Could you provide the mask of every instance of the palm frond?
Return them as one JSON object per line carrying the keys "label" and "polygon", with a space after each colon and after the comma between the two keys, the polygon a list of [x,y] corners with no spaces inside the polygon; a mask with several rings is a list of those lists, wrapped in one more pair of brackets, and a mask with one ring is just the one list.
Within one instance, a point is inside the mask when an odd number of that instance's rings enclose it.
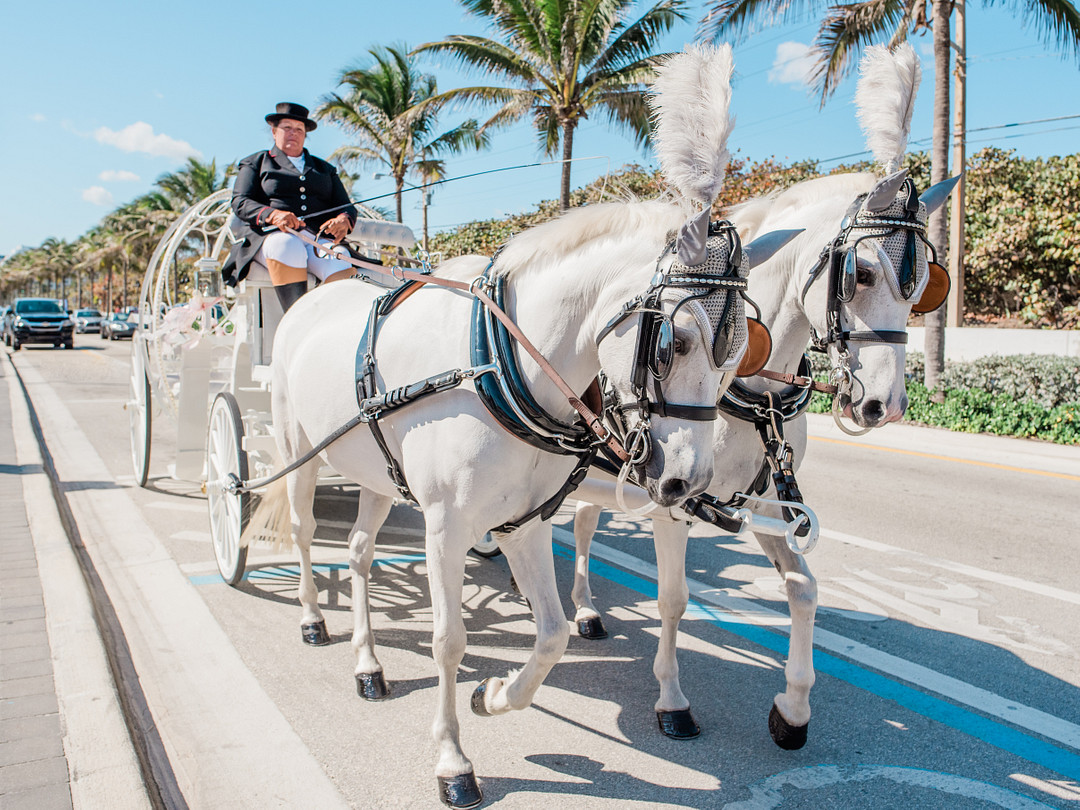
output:
{"label": "palm frond", "polygon": [[1002,0],[988,0],[987,5],[1009,5],[1020,12],[1026,26],[1032,26],[1046,44],[1055,46],[1059,50],[1080,60],[1080,11],[1075,4],[1069,0],[1028,0],[1024,3]]}
{"label": "palm frond", "polygon": [[865,0],[848,5],[830,7],[814,42],[813,49],[818,59],[811,76],[812,85],[820,95],[820,102],[822,106],[852,69],[861,49],[886,35],[892,33],[905,18],[906,6],[904,0]]}
{"label": "palm frond", "polygon": [[745,35],[753,33],[755,18],[761,22],[763,27],[796,21],[810,17],[816,18],[825,4],[819,0],[713,0],[711,6],[699,25],[698,36],[702,40],[717,43],[725,41],[736,41]]}
{"label": "palm frond", "polygon": [[413,53],[434,52],[448,54],[464,67],[471,68],[522,84],[543,83],[554,92],[554,84],[533,64],[520,53],[508,46],[483,37],[468,35],[454,35],[440,41],[425,43],[414,49]]}
{"label": "palm frond", "polygon": [[686,0],[662,0],[631,24],[621,29],[616,37],[590,66],[593,73],[616,69],[630,62],[637,61],[651,54],[661,36],[671,30],[675,23],[688,20]]}

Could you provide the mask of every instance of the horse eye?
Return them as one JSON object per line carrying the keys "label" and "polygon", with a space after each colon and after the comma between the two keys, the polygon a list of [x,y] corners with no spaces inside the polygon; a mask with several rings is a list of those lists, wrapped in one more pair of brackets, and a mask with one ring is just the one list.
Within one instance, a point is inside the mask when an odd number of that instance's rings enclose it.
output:
{"label": "horse eye", "polygon": [[871,265],[860,261],[857,266],[856,281],[858,286],[873,286],[875,279],[875,275]]}
{"label": "horse eye", "polygon": [[681,338],[676,337],[674,343],[674,350],[676,355],[686,355],[689,349],[688,344]]}

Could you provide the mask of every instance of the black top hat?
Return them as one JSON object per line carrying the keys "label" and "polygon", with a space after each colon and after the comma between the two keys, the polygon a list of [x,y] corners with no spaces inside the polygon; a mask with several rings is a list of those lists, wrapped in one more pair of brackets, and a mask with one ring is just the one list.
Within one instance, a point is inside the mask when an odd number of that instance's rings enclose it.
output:
{"label": "black top hat", "polygon": [[286,118],[300,121],[305,125],[306,131],[311,131],[317,128],[316,122],[308,118],[309,110],[305,107],[299,104],[288,102],[283,102],[276,105],[276,112],[265,116],[265,120],[272,125],[277,125],[279,121]]}

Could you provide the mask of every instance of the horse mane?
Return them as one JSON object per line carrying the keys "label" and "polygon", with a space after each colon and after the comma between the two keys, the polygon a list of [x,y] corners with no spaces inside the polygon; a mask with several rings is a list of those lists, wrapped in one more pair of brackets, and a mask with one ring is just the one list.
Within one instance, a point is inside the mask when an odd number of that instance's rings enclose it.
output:
{"label": "horse mane", "polygon": [[816,239],[819,231],[836,231],[846,208],[856,197],[869,191],[879,179],[871,171],[823,176],[800,182],[783,190],[751,199],[725,209],[724,216],[735,223],[744,241],[749,241],[766,230],[776,227],[775,220],[791,212],[805,220],[802,226],[806,231],[796,239],[812,237]]}
{"label": "horse mane", "polygon": [[630,239],[656,246],[657,254],[685,219],[685,209],[669,201],[654,200],[642,202],[613,202],[591,205],[570,210],[559,217],[529,229],[511,238],[499,254],[495,264],[495,273],[511,279],[539,272],[604,239]]}

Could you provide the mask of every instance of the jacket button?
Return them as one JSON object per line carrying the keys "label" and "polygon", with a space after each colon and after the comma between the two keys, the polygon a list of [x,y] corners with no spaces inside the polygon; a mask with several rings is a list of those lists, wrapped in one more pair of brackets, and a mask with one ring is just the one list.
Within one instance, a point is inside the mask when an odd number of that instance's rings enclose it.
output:
{"label": "jacket button", "polygon": [[302,174],[299,179],[302,181],[303,181],[306,179],[304,175]]}
{"label": "jacket button", "polygon": [[304,192],[306,191],[305,187],[301,186],[299,189],[300,192]]}
{"label": "jacket button", "polygon": [[306,205],[302,205],[301,208],[301,210],[305,211],[307,210],[307,206]]}
{"label": "jacket button", "polygon": [[301,200],[306,200],[306,196],[305,194],[301,194],[300,197]]}

